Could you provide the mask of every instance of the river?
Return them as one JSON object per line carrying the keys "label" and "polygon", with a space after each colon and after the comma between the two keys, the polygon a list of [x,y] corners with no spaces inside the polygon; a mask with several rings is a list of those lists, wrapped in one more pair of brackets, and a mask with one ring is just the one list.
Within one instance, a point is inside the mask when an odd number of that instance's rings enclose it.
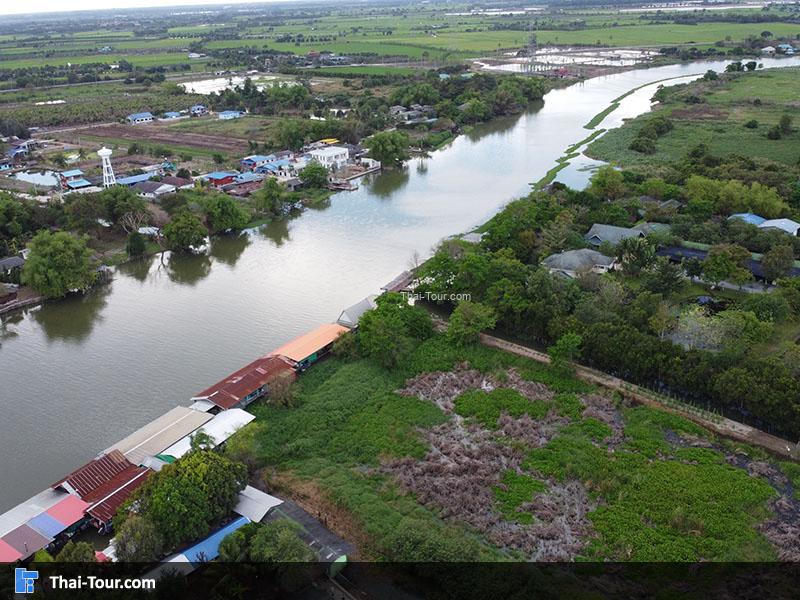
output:
{"label": "river", "polygon": [[[427,158],[413,159],[404,171],[383,173],[361,182],[358,191],[335,194],[326,207],[237,236],[214,239],[207,255],[187,257],[156,257],[118,268],[113,282],[83,297],[71,298],[5,318],[0,329],[0,405],[4,414],[0,430],[0,512],[37,492],[120,439],[242,365],[322,323],[334,321],[342,309],[374,292],[407,267],[415,250],[425,257],[443,237],[467,231],[485,221],[508,201],[523,194],[551,168],[566,148],[590,134],[583,126],[621,94],[655,81],[724,69],[727,62],[716,61],[643,69],[598,78],[550,92],[542,105],[519,117],[498,120],[473,130]],[[610,128],[649,109],[655,84],[632,93],[598,127]],[[798,60],[763,60],[766,66],[798,64]],[[581,170],[567,170],[569,182],[580,184]]]}

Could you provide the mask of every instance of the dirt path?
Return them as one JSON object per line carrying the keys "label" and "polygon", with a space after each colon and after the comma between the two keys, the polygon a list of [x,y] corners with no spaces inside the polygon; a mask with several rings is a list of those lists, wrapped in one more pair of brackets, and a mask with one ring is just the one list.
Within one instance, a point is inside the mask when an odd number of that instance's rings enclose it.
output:
{"label": "dirt path", "polygon": [[[576,365],[576,376],[586,382],[618,392],[623,396],[645,405],[680,415],[722,436],[762,448],[782,459],[794,460],[800,462],[800,450],[790,442],[752,427],[678,401],[658,395],[646,389],[588,367]],[[486,334],[481,334],[480,341],[485,345],[496,348],[549,365],[550,359],[548,354]]]}

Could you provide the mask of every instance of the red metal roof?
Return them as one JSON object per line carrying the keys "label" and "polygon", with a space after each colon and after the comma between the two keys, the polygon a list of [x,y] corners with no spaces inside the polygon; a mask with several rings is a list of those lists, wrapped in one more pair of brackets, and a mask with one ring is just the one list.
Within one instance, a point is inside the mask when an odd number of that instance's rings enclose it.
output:
{"label": "red metal roof", "polygon": [[95,491],[104,486],[124,471],[134,466],[119,450],[114,450],[86,464],[52,485],[54,489],[61,486],[71,493],[75,493],[84,500],[91,502],[88,497],[93,496]]}
{"label": "red metal roof", "polygon": [[106,494],[98,497],[93,505],[87,511],[89,515],[103,523],[107,523],[111,521],[116,514],[118,509],[133,492],[142,485],[153,472],[152,470],[142,467],[134,467],[135,472],[130,473],[132,476],[127,479],[120,485],[112,489],[110,487]]}
{"label": "red metal roof", "polygon": [[70,526],[82,519],[86,510],[90,505],[77,497],[70,494],[46,511],[47,514],[66,526]]}
{"label": "red metal roof", "polygon": [[22,554],[9,544],[1,539],[0,540],[0,563],[11,563],[16,561],[22,558]]}
{"label": "red metal roof", "polygon": [[269,356],[257,359],[219,382],[196,395],[194,399],[206,399],[224,409],[228,409],[234,407],[250,394],[266,384],[280,376],[289,376],[294,378],[295,374],[291,365],[281,357],[275,356]]}

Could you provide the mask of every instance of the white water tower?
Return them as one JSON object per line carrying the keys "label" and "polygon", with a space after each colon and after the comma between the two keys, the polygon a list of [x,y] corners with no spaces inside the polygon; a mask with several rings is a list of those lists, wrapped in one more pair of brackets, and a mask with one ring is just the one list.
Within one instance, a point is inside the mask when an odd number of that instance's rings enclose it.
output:
{"label": "white water tower", "polygon": [[103,178],[103,186],[107,188],[117,184],[110,160],[112,154],[112,150],[105,147],[102,147],[97,153],[102,162]]}

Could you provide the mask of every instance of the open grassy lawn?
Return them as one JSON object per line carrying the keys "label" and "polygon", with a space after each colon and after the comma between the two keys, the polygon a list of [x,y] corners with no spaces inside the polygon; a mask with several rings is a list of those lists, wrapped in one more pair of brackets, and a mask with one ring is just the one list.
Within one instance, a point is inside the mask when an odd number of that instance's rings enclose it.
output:
{"label": "open grassy lawn", "polygon": [[[793,166],[800,158],[800,123],[795,123],[794,131],[776,140],[767,138],[767,131],[777,124],[784,113],[794,117],[797,112],[797,100],[800,95],[800,68],[782,68],[732,75],[723,75],[719,81],[698,81],[672,90],[663,104],[652,113],[645,114],[606,134],[591,144],[587,153],[591,157],[626,165],[655,165],[673,162],[684,157],[687,150],[701,143],[707,144],[712,153],[723,156],[735,153],[764,158]],[[640,129],[654,114],[663,114],[672,120],[674,129],[657,139],[655,154],[643,154],[630,149],[630,144]],[[755,128],[746,128],[744,124],[753,119],[759,123]],[[703,103],[686,102],[695,98],[701,98]]]}
{"label": "open grassy lawn", "polygon": [[[440,336],[421,344],[392,372],[364,359],[349,362],[334,357],[312,367],[295,385],[297,402],[291,409],[259,403],[250,408],[259,419],[240,434],[261,468],[288,495],[313,486],[319,499],[358,529],[362,556],[400,560],[542,557],[537,531],[550,531],[549,544],[564,544],[566,557],[617,560],[772,560],[777,550],[755,526],[773,517],[767,503],[787,490],[773,488],[766,477],[749,475],[746,467],[729,465],[725,459],[726,446],[709,432],[681,417],[642,407],[627,406],[541,364],[481,346],[454,349]],[[743,464],[765,456],[750,448]],[[565,541],[579,536],[576,546]],[[568,533],[552,533],[564,526]]]}
{"label": "open grassy lawn", "polygon": [[31,58],[3,60],[0,52],[0,69],[16,69],[36,67],[45,65],[60,66],[68,64],[79,64],[102,63],[113,64],[125,59],[135,66],[146,67],[165,66],[188,63],[194,66],[204,66],[207,61],[203,59],[189,60],[187,54],[182,52],[172,53],[126,54],[113,53],[105,54],[95,53],[87,55],[65,55],[46,58]]}

